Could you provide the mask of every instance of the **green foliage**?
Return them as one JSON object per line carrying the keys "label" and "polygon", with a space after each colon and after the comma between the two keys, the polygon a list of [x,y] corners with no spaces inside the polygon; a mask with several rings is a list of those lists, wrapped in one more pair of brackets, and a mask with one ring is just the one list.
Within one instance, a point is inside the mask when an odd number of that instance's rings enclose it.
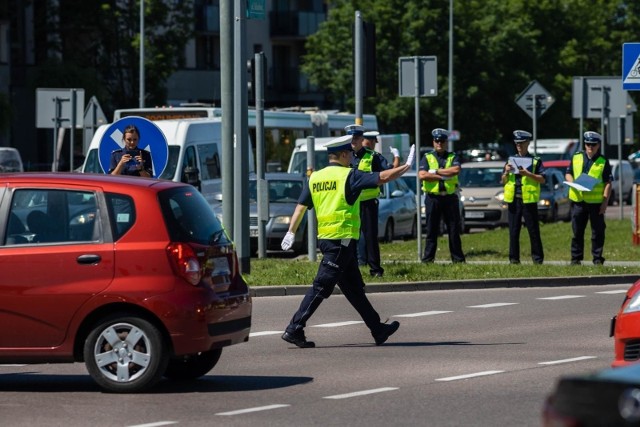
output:
{"label": "green foliage", "polygon": [[[66,0],[59,3],[60,22],[52,20],[55,14],[51,13],[44,15],[45,8],[36,9],[36,20],[48,35],[47,42],[36,56],[50,58],[41,70],[35,83],[36,87],[84,87],[88,97],[95,95],[100,99],[106,111],[125,106],[137,106],[139,98],[140,8],[139,0],[104,0],[98,1]],[[162,105],[166,103],[166,80],[181,64],[185,44],[193,34],[193,0],[144,0],[145,26],[145,79],[146,105]]]}
{"label": "green foliage", "polygon": [[[569,266],[570,256],[571,223],[560,222],[541,225],[541,235],[547,264],[535,265],[526,262],[531,259],[528,235],[524,227],[521,234],[521,257],[523,264],[516,266],[507,264],[509,237],[507,228],[462,235],[462,244],[468,264],[451,264],[446,236],[439,239],[436,260],[443,263],[425,264],[419,263],[416,240],[400,241],[380,245],[382,263],[385,270],[385,277],[381,279],[368,278],[368,268],[361,269],[365,282],[415,282],[449,280],[543,277],[564,277],[624,274],[640,274],[640,246],[633,246],[630,220],[607,220],[606,240],[604,251],[605,266],[593,266],[590,262],[590,228],[585,234],[585,262],[580,266]],[[269,258],[251,261],[251,274],[244,276],[250,286],[266,286],[311,285],[318,268],[318,263],[309,262],[305,256],[298,259]],[[607,265],[607,261],[629,261],[631,266],[617,266]],[[548,261],[564,261],[560,265]]]}
{"label": "green foliage", "polygon": [[[531,119],[513,102],[532,80],[538,80],[556,99],[555,104],[538,121],[538,138],[578,136],[578,123],[572,116],[572,81],[574,76],[620,76],[622,43],[637,41],[637,29],[640,23],[640,2],[616,0],[454,0],[454,127],[461,132],[463,144],[471,145],[505,139],[514,128],[532,128]],[[352,28],[356,9],[361,11],[364,20],[376,24],[377,54],[377,98],[365,100],[365,112],[377,114],[384,132],[406,132],[414,129],[413,98],[398,98],[397,60],[402,56],[436,55],[438,59],[438,96],[421,98],[421,132],[424,141],[432,127],[447,126],[449,18],[449,0],[336,0],[330,2],[330,16],[317,33],[308,39],[303,69],[313,83],[328,91],[339,106],[353,107]]]}

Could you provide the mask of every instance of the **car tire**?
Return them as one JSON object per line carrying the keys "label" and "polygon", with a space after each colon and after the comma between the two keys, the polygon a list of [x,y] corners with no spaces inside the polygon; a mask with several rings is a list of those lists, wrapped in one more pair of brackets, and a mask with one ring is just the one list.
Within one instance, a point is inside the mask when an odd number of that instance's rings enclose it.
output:
{"label": "car tire", "polygon": [[128,393],[142,391],[154,385],[162,376],[166,369],[168,361],[168,354],[166,342],[160,330],[150,322],[142,318],[133,316],[129,314],[120,313],[109,316],[96,325],[88,335],[84,345],[84,358],[87,369],[94,381],[103,389],[113,392]]}
{"label": "car tire", "polygon": [[222,349],[220,348],[178,359],[171,359],[169,362],[164,374],[165,377],[171,380],[192,380],[204,376],[213,369],[218,362],[222,353]]}

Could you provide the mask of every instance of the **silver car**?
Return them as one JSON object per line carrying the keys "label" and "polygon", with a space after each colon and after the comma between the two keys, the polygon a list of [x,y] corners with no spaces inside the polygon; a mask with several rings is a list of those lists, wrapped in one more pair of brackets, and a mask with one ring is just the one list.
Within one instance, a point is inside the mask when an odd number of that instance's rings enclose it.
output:
{"label": "silver car", "polygon": [[503,185],[501,183],[501,176],[505,162],[500,161],[479,162],[463,163],[459,178],[459,183],[461,190],[461,199],[464,204],[465,231],[471,228],[494,228],[508,225],[508,214],[507,205],[504,201]]}

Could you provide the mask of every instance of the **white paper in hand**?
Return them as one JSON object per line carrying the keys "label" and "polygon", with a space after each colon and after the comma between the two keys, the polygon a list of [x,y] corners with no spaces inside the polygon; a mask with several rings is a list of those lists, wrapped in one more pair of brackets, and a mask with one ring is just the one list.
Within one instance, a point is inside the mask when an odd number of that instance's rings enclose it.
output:
{"label": "white paper in hand", "polygon": [[287,232],[281,243],[281,246],[282,250],[289,250],[293,245],[295,238],[295,234],[291,232]]}
{"label": "white paper in hand", "polygon": [[412,165],[415,155],[415,145],[411,145],[410,152],[408,156],[406,161],[406,165]]}
{"label": "white paper in hand", "polygon": [[390,151],[394,157],[400,157],[399,151],[398,149],[394,147],[390,147]]}

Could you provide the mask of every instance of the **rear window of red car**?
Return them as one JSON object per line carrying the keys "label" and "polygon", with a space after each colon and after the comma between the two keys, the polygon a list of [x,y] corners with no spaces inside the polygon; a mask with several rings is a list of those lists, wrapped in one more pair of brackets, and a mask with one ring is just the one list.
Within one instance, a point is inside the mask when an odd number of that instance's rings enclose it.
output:
{"label": "rear window of red car", "polygon": [[160,192],[158,197],[169,234],[171,240],[175,242],[192,242],[204,245],[225,244],[230,243],[221,224],[217,219],[208,203],[198,191],[190,187],[179,187],[173,189]]}

